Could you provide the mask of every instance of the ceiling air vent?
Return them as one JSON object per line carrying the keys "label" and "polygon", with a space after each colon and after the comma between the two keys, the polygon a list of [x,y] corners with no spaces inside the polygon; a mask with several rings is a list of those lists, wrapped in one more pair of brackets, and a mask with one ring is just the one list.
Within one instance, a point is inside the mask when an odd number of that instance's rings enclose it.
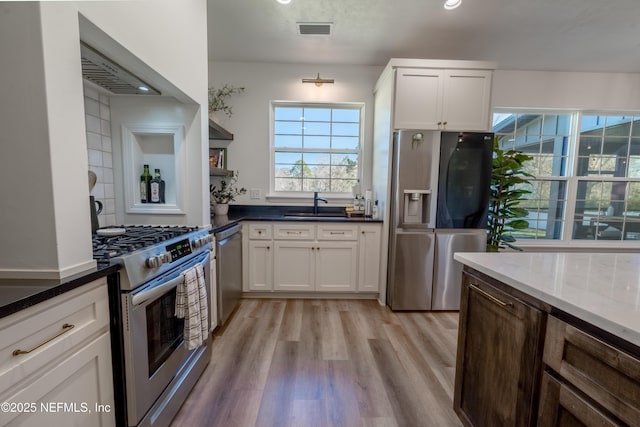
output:
{"label": "ceiling air vent", "polygon": [[298,31],[298,35],[320,35],[327,36],[331,35],[332,27],[332,23],[297,23]]}
{"label": "ceiling air vent", "polygon": [[84,78],[116,94],[131,94],[160,95],[160,92],[91,47],[81,41],[81,52],[82,74]]}

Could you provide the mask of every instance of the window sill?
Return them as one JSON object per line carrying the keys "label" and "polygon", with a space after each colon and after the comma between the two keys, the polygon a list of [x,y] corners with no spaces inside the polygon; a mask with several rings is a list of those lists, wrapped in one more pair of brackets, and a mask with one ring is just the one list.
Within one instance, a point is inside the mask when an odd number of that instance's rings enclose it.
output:
{"label": "window sill", "polygon": [[[302,203],[306,204],[313,203],[313,193],[294,193],[290,194],[282,193],[269,193],[265,195],[265,199],[271,202],[294,203]],[[349,193],[341,194],[340,192],[333,195],[320,193],[319,196],[328,200],[327,206],[337,205],[342,206],[353,204],[353,196]]]}

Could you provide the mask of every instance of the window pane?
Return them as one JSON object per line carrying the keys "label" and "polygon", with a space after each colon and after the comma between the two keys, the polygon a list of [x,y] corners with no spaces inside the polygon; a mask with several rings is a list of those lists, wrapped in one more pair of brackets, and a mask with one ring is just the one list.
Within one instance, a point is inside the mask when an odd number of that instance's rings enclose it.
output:
{"label": "window pane", "polygon": [[360,132],[360,128],[359,124],[345,123],[334,123],[332,129],[332,135],[343,136],[358,136]]}
{"label": "window pane", "polygon": [[632,124],[631,135],[633,137],[640,137],[640,118],[638,117],[634,117],[634,120]]}
{"label": "window pane", "polygon": [[302,108],[294,107],[276,107],[274,116],[275,120],[291,120],[298,121],[303,117]]}
{"label": "window pane", "polygon": [[302,161],[302,153],[296,152],[291,153],[287,152],[275,152],[275,164],[293,164]]}
{"label": "window pane", "polygon": [[292,135],[290,134],[298,135],[302,134],[302,122],[286,122],[278,121],[280,122],[275,122],[274,126],[275,134],[287,134]]}
{"label": "window pane", "polygon": [[334,122],[345,122],[358,123],[359,125],[360,119],[360,109],[333,109],[333,114],[332,118]]}
{"label": "window pane", "polygon": [[629,140],[628,138],[610,137],[605,137],[603,141],[603,145],[602,154],[612,154],[625,157],[627,156]]}
{"label": "window pane", "polygon": [[323,122],[304,122],[304,135],[330,135],[331,124]]}
{"label": "window pane", "polygon": [[275,191],[302,191],[302,179],[286,178],[275,178]]}
{"label": "window pane", "polygon": [[304,191],[332,192],[330,184],[332,182],[328,179],[305,179],[303,183],[303,191]]}
{"label": "window pane", "polygon": [[581,119],[580,133],[589,133],[595,136],[602,136],[605,119],[603,116],[595,116],[583,115]]}
{"label": "window pane", "polygon": [[310,165],[330,165],[330,153],[304,153],[303,158],[304,158],[304,162]]}
{"label": "window pane", "polygon": [[302,137],[299,135],[274,135],[274,144],[276,148],[302,148]]}
{"label": "window pane", "polygon": [[309,121],[320,121],[327,122],[331,121],[331,110],[326,108],[304,108],[304,120],[308,122]]}
{"label": "window pane", "polygon": [[628,138],[630,135],[630,130],[632,118],[625,116],[606,116],[605,122],[606,124],[604,131],[605,136],[620,136]]}
{"label": "window pane", "polygon": [[333,136],[331,140],[331,147],[335,149],[358,149],[359,145],[359,137],[341,137]]}
{"label": "window pane", "polygon": [[339,192],[350,192],[352,191],[352,187],[357,184],[357,179],[350,179],[352,180],[344,179],[332,179],[332,191]]}
{"label": "window pane", "polygon": [[305,136],[304,141],[304,148],[315,148],[326,149],[330,148],[330,138],[327,136]]}
{"label": "window pane", "polygon": [[567,114],[563,115],[549,115],[545,114],[543,120],[542,135],[557,135],[568,136],[570,132],[571,115]]}

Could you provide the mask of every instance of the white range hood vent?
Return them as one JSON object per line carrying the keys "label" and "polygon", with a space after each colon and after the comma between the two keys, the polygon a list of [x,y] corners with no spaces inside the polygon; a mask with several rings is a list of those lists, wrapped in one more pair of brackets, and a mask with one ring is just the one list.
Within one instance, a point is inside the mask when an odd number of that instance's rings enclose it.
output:
{"label": "white range hood vent", "polygon": [[82,74],[84,78],[116,94],[160,95],[160,92],[127,70],[83,42],[81,42],[81,52]]}
{"label": "white range hood vent", "polygon": [[320,22],[312,23],[307,23],[297,22],[298,32],[299,35],[315,35],[330,36],[332,32],[332,23],[318,23]]}

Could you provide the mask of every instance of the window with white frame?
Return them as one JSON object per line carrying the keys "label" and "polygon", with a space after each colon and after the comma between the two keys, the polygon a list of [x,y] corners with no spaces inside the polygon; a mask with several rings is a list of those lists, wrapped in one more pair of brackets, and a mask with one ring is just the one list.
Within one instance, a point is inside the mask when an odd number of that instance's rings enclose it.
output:
{"label": "window with white frame", "polygon": [[362,139],[362,128],[363,104],[357,103],[306,103],[272,102],[272,178],[272,190],[277,193],[295,193],[316,191],[326,193],[350,193],[359,180]]}
{"label": "window with white frame", "polygon": [[640,240],[640,116],[636,116],[575,112],[533,112],[501,110],[494,112],[493,129],[503,149],[516,149],[534,157],[525,166],[527,171],[534,176],[529,187],[531,193],[520,205],[528,210],[529,229],[513,232],[516,238],[571,240]]}

